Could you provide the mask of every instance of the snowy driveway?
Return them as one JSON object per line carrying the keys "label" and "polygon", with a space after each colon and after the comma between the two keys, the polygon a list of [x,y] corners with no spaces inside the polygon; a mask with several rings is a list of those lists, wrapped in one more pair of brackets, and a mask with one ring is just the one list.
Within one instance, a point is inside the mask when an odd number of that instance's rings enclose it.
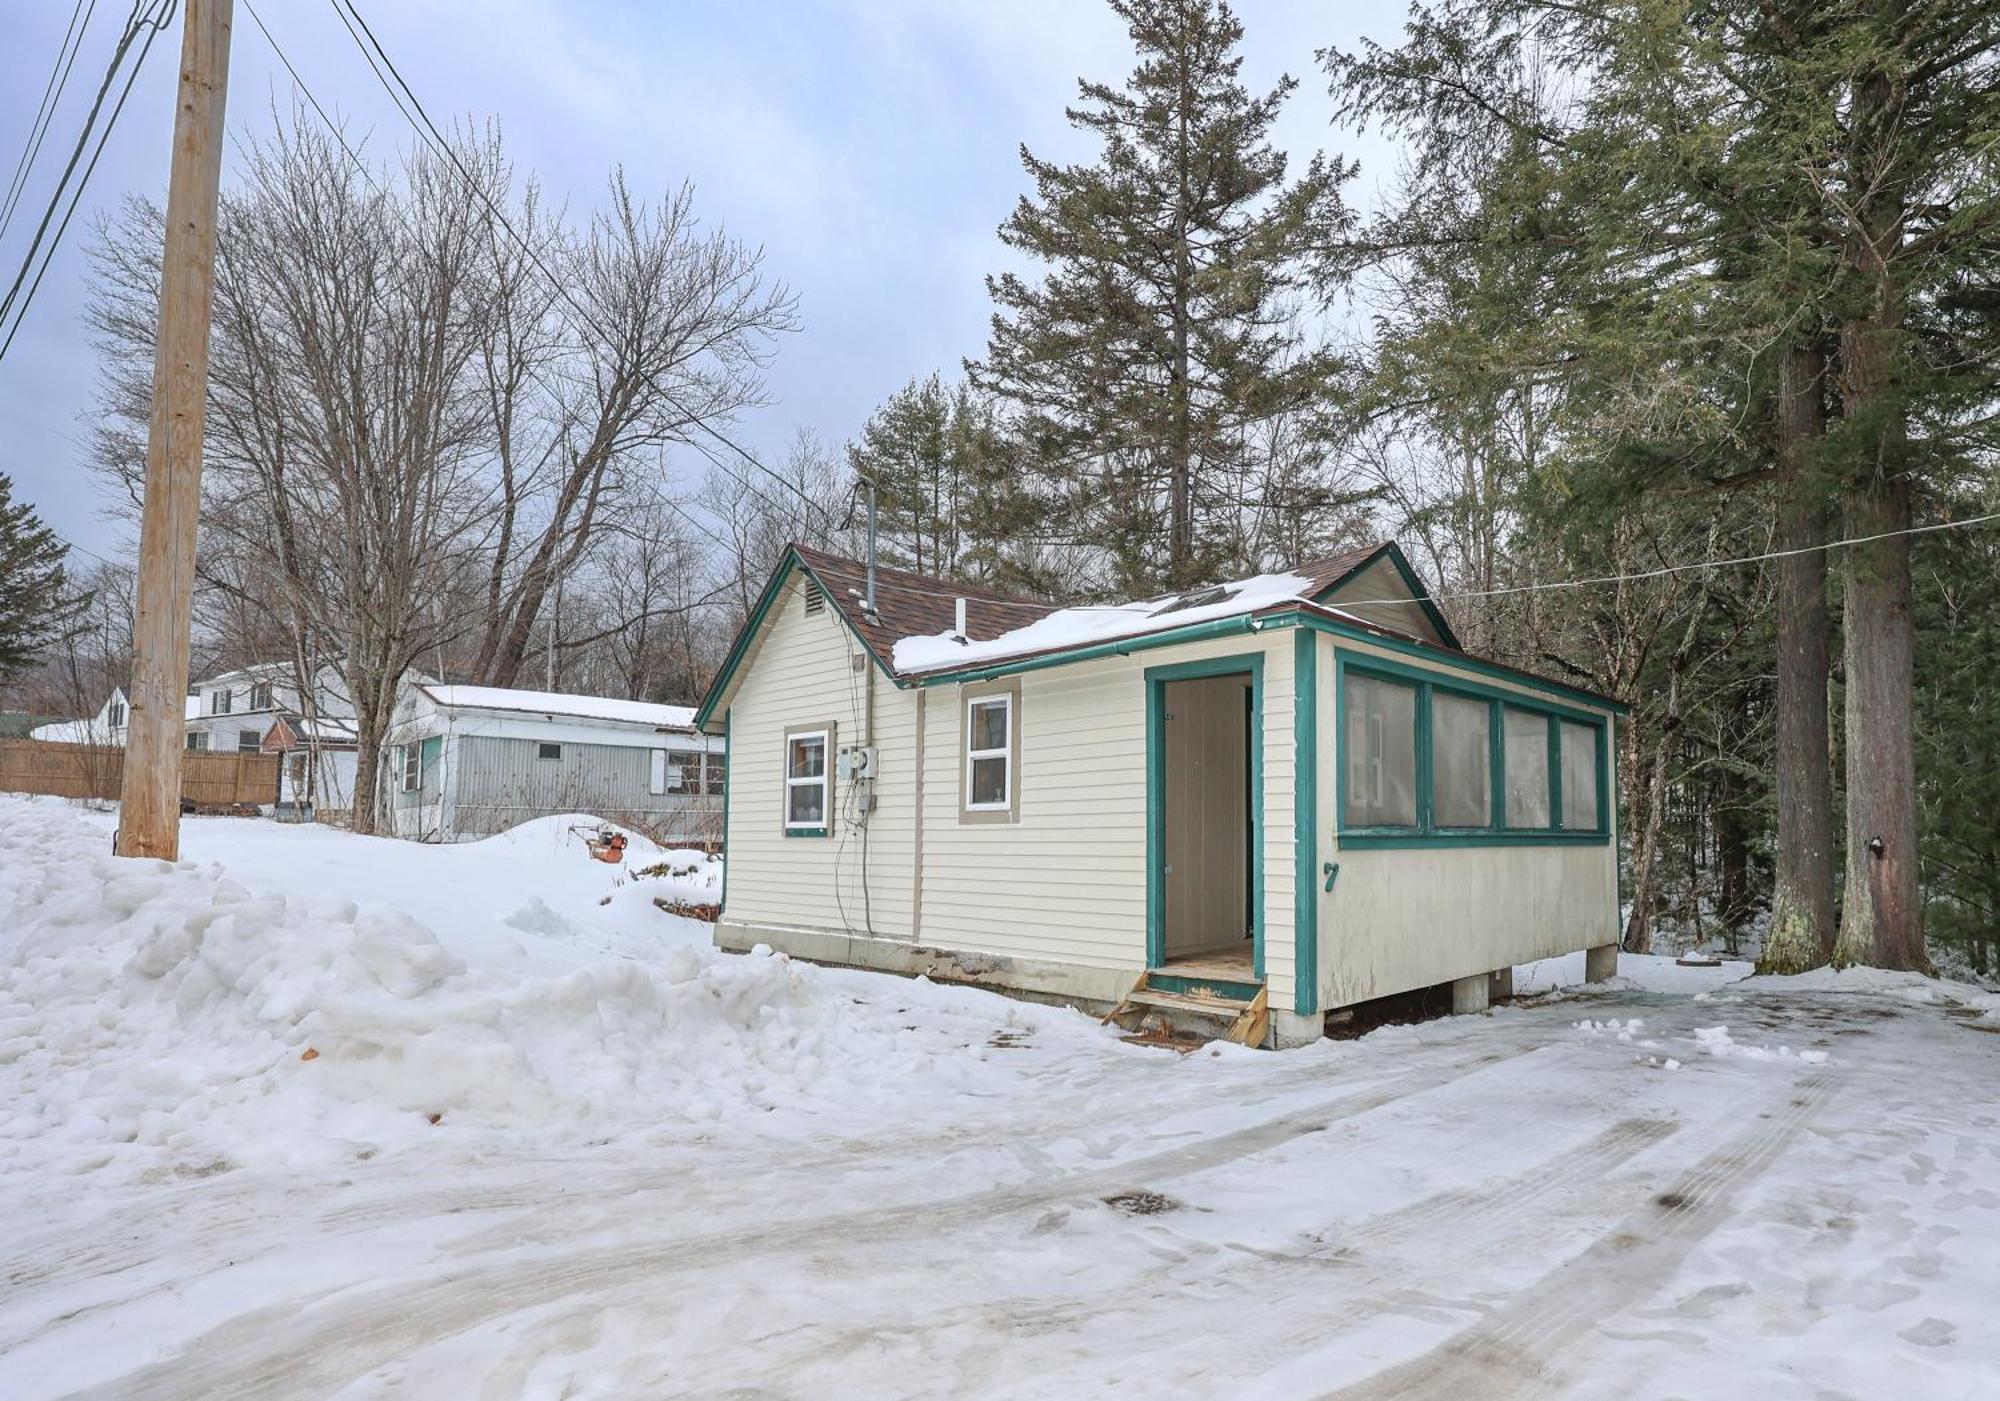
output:
{"label": "snowy driveway", "polygon": [[[306,1094],[297,1052],[242,1074],[257,1093],[105,1149],[71,1125],[24,1134],[36,1087],[6,1080],[0,1184],[0,1393],[8,1397],[1195,1396],[1991,1396],[2000,1358],[1990,1321],[2000,1298],[2000,1021],[1914,986],[1862,993],[1719,986],[1698,996],[1623,988],[1274,1055],[1230,1050],[1187,1058],[1120,1045],[1082,1018],[971,993],[856,974],[794,969],[783,1017],[853,1017],[808,1051],[817,1084],[780,1085],[735,1024],[575,1015],[689,1074],[672,1104],[591,1099],[591,1117],[490,1107],[462,1087],[438,1124],[387,1133],[354,1102],[402,1093],[380,1076]],[[69,1067],[74,1041],[30,1027],[29,976],[89,982],[39,945],[14,952],[0,991],[0,1077]],[[193,1073],[212,1105],[218,1076],[171,1065],[179,1040],[148,1042],[151,1070],[120,1063],[115,1025],[77,1085]],[[518,1055],[558,1079],[604,1068],[552,1034],[519,1040]],[[910,1062],[861,1087],[840,1046],[879,1031],[866,1053]],[[0,847],[0,877],[18,897],[37,850]],[[271,874],[255,851],[216,850],[248,886]],[[713,1082],[725,1102],[685,1114],[686,1085]],[[191,1022],[183,980],[172,1025],[219,1037],[218,1021]],[[641,958],[615,929],[590,957]],[[302,1036],[334,1047],[341,1029],[306,1016]],[[411,1047],[455,1024],[427,1010]],[[32,891],[43,909],[66,877]],[[259,1114],[284,1145],[257,1142]],[[735,978],[741,958],[700,974]]]}

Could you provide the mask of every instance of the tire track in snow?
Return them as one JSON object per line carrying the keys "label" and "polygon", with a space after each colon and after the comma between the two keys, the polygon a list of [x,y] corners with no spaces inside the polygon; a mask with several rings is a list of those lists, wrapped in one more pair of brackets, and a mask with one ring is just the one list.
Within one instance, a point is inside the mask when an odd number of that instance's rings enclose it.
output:
{"label": "tire track in snow", "polygon": [[857,1235],[874,1244],[894,1235],[938,1235],[957,1226],[1183,1176],[1253,1156],[1349,1119],[1559,1044],[1545,1041],[1493,1050],[1423,1068],[1382,1087],[1342,1095],[1235,1130],[1106,1166],[1075,1171],[1034,1186],[992,1189],[898,1206],[874,1206],[757,1228],[630,1243],[630,1214],[603,1223],[618,1243],[600,1238],[536,1257],[480,1262],[382,1288],[330,1289],[236,1316],[186,1341],[178,1355],[74,1395],[131,1401],[322,1395],[426,1346],[507,1315],[585,1291],[607,1291],[710,1268],[717,1259],[764,1253],[838,1249]]}
{"label": "tire track in snow", "polygon": [[1560,1368],[1593,1333],[1593,1321],[1614,1315],[1652,1295],[1699,1243],[1728,1219],[1734,1196],[1775,1162],[1835,1090],[1836,1078],[1821,1071],[1797,1082],[1791,1103],[1768,1123],[1729,1142],[1688,1170],[1652,1202],[1627,1216],[1607,1235],[1517,1293],[1495,1311],[1426,1353],[1327,1396],[1345,1401],[1395,1397],[1480,1396],[1483,1401],[1546,1391],[1560,1382]]}
{"label": "tire track in snow", "polygon": [[[1520,1171],[1455,1188],[1362,1219],[1318,1248],[1293,1253],[1240,1247],[1216,1270],[1190,1280],[1186,1261],[1177,1257],[1120,1286],[1057,1300],[1038,1297],[967,1306],[903,1331],[936,1336],[969,1325],[972,1339],[1000,1333],[999,1347],[1044,1343],[1050,1335],[1105,1315],[1142,1309],[1169,1290],[1195,1310],[1208,1308],[1232,1290],[1255,1316],[1283,1315],[1270,1307],[1274,1269],[1308,1277],[1314,1290],[1336,1283],[1345,1303],[1337,1315],[1318,1314],[1312,1331],[1272,1345],[1276,1356],[1321,1341],[1329,1321],[1359,1321],[1392,1307],[1385,1299],[1405,1272],[1396,1262],[1347,1261],[1355,1248],[1422,1245],[1444,1228],[1497,1254],[1511,1249],[1509,1230],[1544,1204],[1596,1186],[1603,1176],[1672,1135],[1681,1126],[1675,1119],[1636,1117],[1615,1123],[1580,1145]],[[878,1343],[884,1331],[879,1323],[844,1330],[810,1348],[776,1358],[749,1374],[738,1360],[726,1364],[725,1377],[738,1385],[755,1376],[778,1382],[794,1367],[812,1369]],[[1126,1371],[1122,1363],[1118,1374],[1043,1373],[1030,1390],[1073,1389],[1075,1394],[1098,1394]],[[1177,1373],[1166,1350],[1187,1336],[1183,1328],[1162,1339],[1130,1338],[1133,1350],[1144,1350],[1161,1374]],[[1234,1332],[1236,1321],[1255,1332],[1255,1321],[1231,1319],[1237,1348],[1253,1346],[1249,1333]]]}

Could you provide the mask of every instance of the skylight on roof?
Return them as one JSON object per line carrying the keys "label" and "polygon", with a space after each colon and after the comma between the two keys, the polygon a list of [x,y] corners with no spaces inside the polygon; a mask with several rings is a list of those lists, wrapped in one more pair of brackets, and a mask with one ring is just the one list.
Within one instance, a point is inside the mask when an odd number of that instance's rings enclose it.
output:
{"label": "skylight on roof", "polygon": [[1221,585],[1212,585],[1196,589],[1175,598],[1154,611],[1151,616],[1158,616],[1226,602],[1241,592],[1240,587]]}

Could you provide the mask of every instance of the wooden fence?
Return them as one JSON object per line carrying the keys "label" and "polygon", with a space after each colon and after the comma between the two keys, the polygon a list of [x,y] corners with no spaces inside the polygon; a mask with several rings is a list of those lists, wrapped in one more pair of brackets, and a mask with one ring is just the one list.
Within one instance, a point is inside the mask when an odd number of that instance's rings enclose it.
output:
{"label": "wooden fence", "polygon": [[[0,791],[115,800],[120,796],[124,750],[118,747],[21,740],[0,741]],[[182,754],[181,793],[183,802],[203,806],[225,806],[274,803],[278,796],[280,756],[255,753],[186,751]]]}

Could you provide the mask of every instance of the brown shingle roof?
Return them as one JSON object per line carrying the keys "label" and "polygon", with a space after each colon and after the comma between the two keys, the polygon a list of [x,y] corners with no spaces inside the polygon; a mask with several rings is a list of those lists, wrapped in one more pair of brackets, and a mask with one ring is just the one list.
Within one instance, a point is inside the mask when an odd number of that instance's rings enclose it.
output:
{"label": "brown shingle roof", "polygon": [[1057,604],[1012,597],[976,586],[957,583],[877,564],[877,614],[871,618],[861,606],[866,593],[866,563],[802,545],[792,546],[797,555],[822,582],[835,603],[886,668],[891,666],[895,641],[901,637],[933,635],[950,631],[956,624],[956,598],[968,600],[967,632],[975,638],[991,638],[1032,622],[1056,610]]}

